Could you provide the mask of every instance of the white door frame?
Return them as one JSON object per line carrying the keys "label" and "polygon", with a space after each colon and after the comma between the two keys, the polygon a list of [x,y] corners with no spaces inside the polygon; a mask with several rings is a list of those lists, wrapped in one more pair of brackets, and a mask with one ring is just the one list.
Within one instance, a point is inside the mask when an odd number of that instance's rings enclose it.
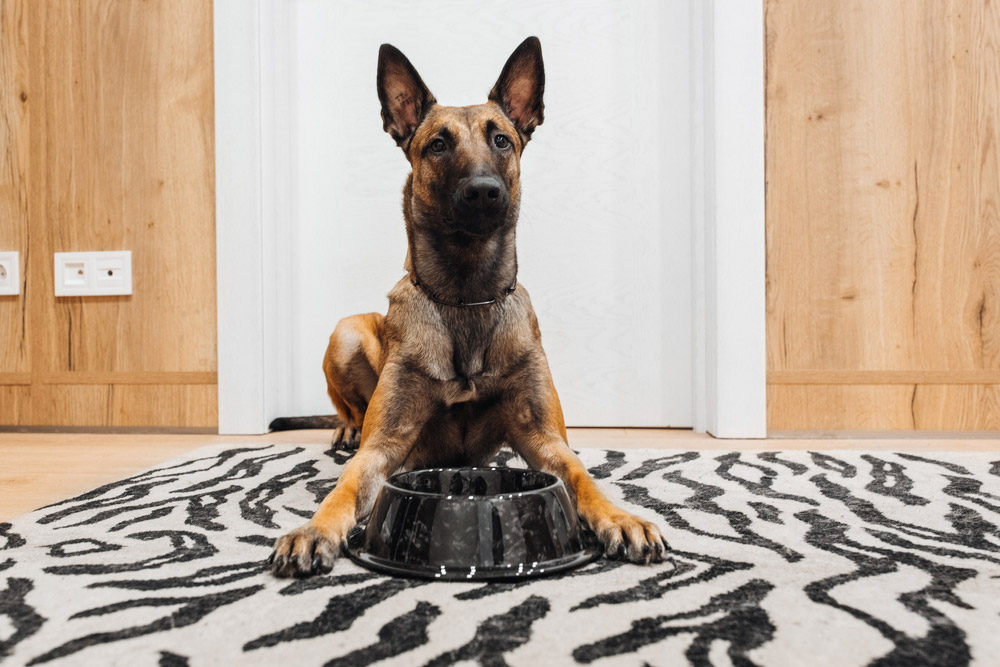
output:
{"label": "white door frame", "polygon": [[[764,30],[762,5],[744,0],[689,0],[692,8],[692,134],[694,223],[693,244],[693,397],[695,430],[726,438],[758,438],[766,436],[765,267],[764,212]],[[219,433],[264,433],[271,418],[285,414],[290,377],[285,357],[289,347],[288,317],[278,291],[277,278],[292,268],[280,225],[289,211],[288,129],[276,123],[288,98],[281,89],[291,48],[289,12],[282,0],[216,0],[214,4],[219,427]]]}

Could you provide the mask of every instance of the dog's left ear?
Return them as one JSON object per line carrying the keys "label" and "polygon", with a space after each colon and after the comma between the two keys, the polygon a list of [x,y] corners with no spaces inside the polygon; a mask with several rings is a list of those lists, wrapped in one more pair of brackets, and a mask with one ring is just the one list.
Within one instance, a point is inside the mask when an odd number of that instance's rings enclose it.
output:
{"label": "dog's left ear", "polygon": [[524,40],[508,59],[495,85],[489,95],[489,100],[497,103],[514,124],[521,135],[524,143],[528,141],[534,129],[543,122],[543,112],[544,70],[540,42],[537,37],[532,36]]}
{"label": "dog's left ear", "polygon": [[415,130],[436,101],[413,66],[403,53],[390,44],[382,44],[379,53],[377,75],[377,90],[382,108],[381,112],[384,130],[391,135],[398,145],[406,152]]}

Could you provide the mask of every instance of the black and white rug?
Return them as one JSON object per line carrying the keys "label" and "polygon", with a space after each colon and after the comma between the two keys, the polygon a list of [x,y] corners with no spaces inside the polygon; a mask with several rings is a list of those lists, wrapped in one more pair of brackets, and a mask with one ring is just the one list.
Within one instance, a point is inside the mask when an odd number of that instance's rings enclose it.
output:
{"label": "black and white rug", "polygon": [[636,513],[662,523],[672,547],[675,565],[637,566],[603,559],[564,576],[513,583],[433,583],[376,576],[343,558],[330,575],[300,581],[276,580],[262,568],[275,537],[305,520],[334,483],[346,455],[316,447],[272,446],[209,446],[148,471],[0,525],[0,663],[16,665],[364,665],[380,662],[402,665],[674,665],[923,665],[1000,664],[1000,453],[899,454],[850,452],[700,452],[583,450],[580,455],[611,496]]}

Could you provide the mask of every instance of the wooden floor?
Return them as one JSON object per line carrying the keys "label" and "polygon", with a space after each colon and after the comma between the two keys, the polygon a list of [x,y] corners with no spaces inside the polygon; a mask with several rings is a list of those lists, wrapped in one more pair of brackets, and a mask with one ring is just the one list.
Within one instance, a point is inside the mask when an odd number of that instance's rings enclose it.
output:
{"label": "wooden floor", "polygon": [[[0,522],[31,510],[135,473],[183,453],[206,445],[220,443],[261,444],[267,443],[320,444],[329,442],[331,432],[305,430],[254,436],[185,435],[150,434],[0,433]],[[903,433],[861,434],[827,434],[823,437],[804,437],[800,434],[788,433],[764,440],[722,440],[680,429],[588,429],[570,429],[570,441],[573,447],[636,448],[683,450],[741,450],[844,449],[910,451],[1000,451],[1000,441],[992,434]]]}

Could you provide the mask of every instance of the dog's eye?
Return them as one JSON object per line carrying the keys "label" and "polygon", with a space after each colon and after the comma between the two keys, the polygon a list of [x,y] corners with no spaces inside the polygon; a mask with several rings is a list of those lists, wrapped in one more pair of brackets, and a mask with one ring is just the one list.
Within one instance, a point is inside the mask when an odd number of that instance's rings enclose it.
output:
{"label": "dog's eye", "polygon": [[433,141],[430,145],[431,151],[439,153],[445,151],[447,147],[446,142],[442,139],[438,138]]}
{"label": "dog's eye", "polygon": [[507,148],[510,144],[509,138],[502,134],[497,134],[494,138],[494,143],[497,147],[502,149]]}

